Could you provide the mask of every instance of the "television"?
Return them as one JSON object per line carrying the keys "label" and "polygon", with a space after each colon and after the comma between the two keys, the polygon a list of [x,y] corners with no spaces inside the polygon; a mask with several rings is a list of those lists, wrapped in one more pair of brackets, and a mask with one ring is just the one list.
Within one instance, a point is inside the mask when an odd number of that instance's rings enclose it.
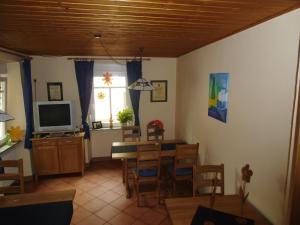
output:
{"label": "television", "polygon": [[74,123],[74,113],[72,101],[43,101],[45,102],[39,101],[41,102],[35,102],[34,114],[34,118],[35,132],[51,132],[74,131],[75,128]]}

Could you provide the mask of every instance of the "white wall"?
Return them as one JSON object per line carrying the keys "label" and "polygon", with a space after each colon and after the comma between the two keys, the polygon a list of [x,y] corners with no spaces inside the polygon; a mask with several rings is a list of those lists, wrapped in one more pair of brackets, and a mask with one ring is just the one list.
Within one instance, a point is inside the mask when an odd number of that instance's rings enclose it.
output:
{"label": "white wall", "polygon": [[[178,138],[183,138],[190,142],[200,142],[200,162],[205,163],[225,163],[225,190],[227,194],[236,192],[236,188],[240,175],[240,169],[244,164],[249,163],[254,172],[249,188],[250,194],[250,201],[268,217],[274,224],[282,225],[284,197],[290,134],[296,70],[297,54],[300,29],[300,10],[296,10],[234,35],[178,58],[177,83],[176,134]],[[229,83],[228,122],[224,124],[208,116],[208,94],[209,74],[215,72],[226,72],[230,74]]]}
{"label": "white wall", "polygon": [[[6,123],[7,128],[19,126],[24,130],[26,129],[26,121],[25,116],[23,96],[21,78],[20,69],[20,65],[18,61],[13,63],[7,63],[7,85],[8,83],[7,92],[7,112],[15,118],[15,119]],[[27,176],[32,175],[31,154],[30,150],[24,148],[24,141],[6,152],[2,155],[4,159],[18,159],[23,158],[24,175]]]}
{"label": "white wall", "polygon": [[[168,80],[168,102],[160,103],[150,103],[150,92],[141,92],[140,109],[140,118],[142,134],[142,139],[146,139],[146,124],[150,121],[156,119],[162,120],[165,126],[165,138],[168,139],[174,138],[175,132],[175,116],[176,86],[176,58],[151,58],[151,61],[143,61],[143,76],[150,80]],[[36,79],[37,93],[37,100],[42,101],[47,100],[47,82],[63,82],[63,94],[64,100],[74,100],[76,109],[76,120],[77,125],[80,125],[81,118],[81,113],[78,92],[75,75],[74,62],[66,57],[37,57],[32,60],[32,79]],[[92,148],[92,157],[107,156],[111,156],[105,154],[110,151],[105,146],[111,145],[111,139],[106,139],[107,143],[100,142],[98,139],[93,141],[92,146],[97,146],[95,145],[103,146],[104,149],[98,148]],[[100,135],[98,134],[94,133],[93,137]],[[33,84],[33,90],[34,88],[34,82]]]}

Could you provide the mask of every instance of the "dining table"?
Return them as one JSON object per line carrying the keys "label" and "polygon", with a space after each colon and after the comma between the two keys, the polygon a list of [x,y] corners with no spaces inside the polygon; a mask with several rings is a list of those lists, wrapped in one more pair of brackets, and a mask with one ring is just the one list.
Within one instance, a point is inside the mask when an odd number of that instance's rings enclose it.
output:
{"label": "dining table", "polygon": [[[199,206],[210,208],[211,202],[211,196],[205,195],[206,196],[193,197],[171,198],[165,200],[167,210],[171,219],[173,225],[191,225],[194,216]],[[246,201],[244,207],[242,216],[241,213],[241,198],[237,195],[216,195],[214,202],[213,209],[221,212],[236,215],[236,219],[242,217],[254,220],[255,225],[272,225],[272,223],[265,217],[248,201]]]}
{"label": "dining table", "polygon": [[123,174],[125,174],[125,184],[127,196],[128,198],[130,197],[130,193],[128,180],[126,176],[127,174],[127,168],[128,160],[132,159],[136,159],[137,153],[136,155],[137,147],[137,146],[142,145],[156,144],[160,144],[161,146],[161,157],[171,157],[171,158],[175,157],[176,149],[176,145],[179,144],[185,144],[186,142],[182,140],[177,139],[173,139],[171,140],[150,141],[146,141],[128,142],[129,141],[123,142],[112,142],[111,151],[111,155],[112,159],[121,159],[123,162]]}

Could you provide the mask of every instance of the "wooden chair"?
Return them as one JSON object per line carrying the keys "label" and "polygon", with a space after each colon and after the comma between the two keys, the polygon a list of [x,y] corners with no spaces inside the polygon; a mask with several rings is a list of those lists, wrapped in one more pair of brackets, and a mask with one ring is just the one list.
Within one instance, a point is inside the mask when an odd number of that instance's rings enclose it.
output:
{"label": "wooden chair", "polygon": [[195,166],[194,169],[193,176],[194,174],[193,189],[193,196],[206,194],[213,194],[211,195],[217,194],[224,195],[224,164],[219,164],[221,165],[203,165]]}
{"label": "wooden chair", "polygon": [[138,126],[126,126],[122,127],[122,141],[140,141],[141,132],[140,131],[140,127]]}
{"label": "wooden chair", "polygon": [[[137,168],[133,172],[134,174],[135,188],[137,196],[137,205],[140,206],[140,196],[147,194],[156,194],[159,204],[160,198],[160,156],[161,150],[160,145],[156,145],[141,145],[137,147]],[[151,184],[155,186],[154,190],[149,189]],[[145,191],[141,190],[143,185],[146,190]]]}
{"label": "wooden chair", "polygon": [[170,165],[168,168],[168,171],[172,178],[173,184],[173,192],[175,195],[176,191],[176,185],[177,181],[181,181],[185,180],[189,181],[193,184],[193,167],[197,164],[199,143],[195,144],[182,144],[176,145],[176,153],[174,161],[174,165]]}
{"label": "wooden chair", "polygon": [[[140,141],[141,134],[139,126],[126,126],[122,127],[122,141]],[[127,180],[133,178],[132,173],[132,168],[136,168],[136,160],[134,159],[130,159],[125,162],[126,161],[122,160],[123,174],[123,183],[128,182],[130,182]]]}
{"label": "wooden chair", "polygon": [[157,136],[159,140],[164,140],[164,133],[160,134],[161,135],[157,135],[156,136],[155,131],[156,126],[148,124],[147,127],[147,140],[150,141],[156,140],[156,138]]}
{"label": "wooden chair", "polygon": [[13,173],[9,172],[1,174],[0,175],[0,181],[4,181],[8,182],[9,181],[13,181],[13,184],[8,186],[4,186],[0,187],[0,194],[20,194],[24,193],[24,184],[23,165],[23,160],[21,159],[17,160],[0,160],[0,168],[15,168],[19,171],[17,173]]}

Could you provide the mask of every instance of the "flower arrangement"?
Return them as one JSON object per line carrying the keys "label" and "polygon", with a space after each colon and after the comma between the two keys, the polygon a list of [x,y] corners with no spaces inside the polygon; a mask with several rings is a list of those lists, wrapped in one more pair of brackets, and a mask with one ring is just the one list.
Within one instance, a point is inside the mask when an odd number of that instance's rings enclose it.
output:
{"label": "flower arrangement", "polygon": [[118,112],[118,120],[121,122],[119,123],[126,124],[128,122],[133,121],[133,111],[131,109],[127,108],[123,109],[123,110]]}
{"label": "flower arrangement", "polygon": [[246,184],[249,183],[250,183],[251,176],[253,175],[253,171],[250,168],[249,164],[247,164],[242,168],[241,173],[242,171],[242,186],[241,184],[239,192],[241,200],[241,215],[243,215],[243,211],[245,202],[249,195],[249,191],[246,195]]}

